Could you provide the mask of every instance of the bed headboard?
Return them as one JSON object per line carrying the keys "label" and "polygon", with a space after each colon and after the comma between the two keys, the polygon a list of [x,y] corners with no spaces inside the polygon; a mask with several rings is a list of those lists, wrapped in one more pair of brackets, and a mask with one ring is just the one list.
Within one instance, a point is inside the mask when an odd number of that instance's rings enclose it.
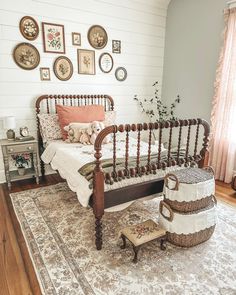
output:
{"label": "bed headboard", "polygon": [[55,113],[56,111],[56,107],[55,109],[56,104],[71,106],[93,105],[103,105],[106,112],[107,111],[114,110],[114,101],[112,97],[108,95],[43,95],[39,97],[38,97],[35,104],[36,108],[36,113],[38,114],[43,112],[46,113]]}
{"label": "bed headboard", "polygon": [[[56,113],[56,104],[64,105],[68,106],[72,106],[95,105],[103,105],[105,110],[106,111],[110,111],[114,110],[114,101],[112,97],[108,95],[43,95],[38,97],[35,104],[36,112],[36,116],[37,114],[46,113],[51,114]],[[43,143],[39,127],[39,120],[38,115],[36,119],[37,121],[37,131],[39,146],[39,151],[41,156],[43,149]],[[44,166],[41,161],[41,169],[43,175],[44,173]]]}

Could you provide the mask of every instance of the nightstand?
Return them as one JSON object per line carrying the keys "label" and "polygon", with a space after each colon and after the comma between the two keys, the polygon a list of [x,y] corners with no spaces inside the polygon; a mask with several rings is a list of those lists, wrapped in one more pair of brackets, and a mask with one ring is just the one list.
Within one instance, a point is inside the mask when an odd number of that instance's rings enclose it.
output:
{"label": "nightstand", "polygon": [[[38,144],[37,140],[23,141],[11,141],[7,140],[3,139],[5,140],[0,140],[0,142],[2,149],[4,164],[6,180],[8,185],[9,191],[11,188],[11,181],[14,180],[19,180],[26,179],[30,177],[35,176],[37,185],[39,183],[39,179],[38,158]],[[17,170],[10,171],[9,164],[9,160],[11,159],[12,155],[21,154],[23,153],[27,153],[31,155],[32,168],[26,168],[25,174],[23,175],[19,175]]]}

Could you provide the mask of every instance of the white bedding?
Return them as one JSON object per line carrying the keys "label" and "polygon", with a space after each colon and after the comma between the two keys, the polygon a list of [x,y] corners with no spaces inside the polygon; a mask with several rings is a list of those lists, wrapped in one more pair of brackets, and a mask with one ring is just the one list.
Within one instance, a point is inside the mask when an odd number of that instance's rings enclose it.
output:
{"label": "white bedding", "polygon": [[[89,187],[89,182],[77,171],[85,164],[94,161],[94,145],[85,145],[78,143],[67,143],[58,139],[48,144],[44,152],[41,157],[45,164],[50,164],[54,170],[58,170],[62,178],[66,179],[69,187],[72,191],[76,192],[78,199],[82,206],[87,207],[92,191]],[[158,170],[156,175],[151,174],[136,178],[125,179],[119,182],[116,182],[112,185],[105,184],[105,191],[112,190],[132,184],[162,177],[171,170],[176,169],[172,167],[165,170]],[[125,140],[121,138],[117,140],[116,158],[125,157]],[[102,159],[113,158],[113,152],[112,143],[102,145]],[[137,139],[129,138],[129,155],[134,157],[137,153]],[[140,155],[147,155],[148,148],[148,144],[142,141],[140,151]],[[114,211],[123,209],[130,205],[131,202],[114,207],[108,211]],[[159,147],[153,145],[151,153],[157,153]]]}

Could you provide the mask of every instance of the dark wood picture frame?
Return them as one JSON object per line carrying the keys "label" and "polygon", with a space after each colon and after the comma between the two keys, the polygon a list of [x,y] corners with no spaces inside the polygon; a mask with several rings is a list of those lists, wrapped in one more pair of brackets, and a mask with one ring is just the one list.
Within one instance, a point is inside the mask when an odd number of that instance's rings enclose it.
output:
{"label": "dark wood picture frame", "polygon": [[[66,81],[70,79],[72,77],[73,73],[73,65],[70,59],[64,56],[59,56],[54,62],[53,66],[53,70],[55,75],[58,79],[62,81]],[[69,66],[70,73],[69,74],[66,78],[63,78],[60,74],[57,68],[57,64],[62,60],[66,60],[68,62]]]}
{"label": "dark wood picture frame", "polygon": [[[64,25],[51,23],[43,22],[42,23],[42,29],[43,35],[42,33],[43,39],[43,44],[44,52],[48,53],[52,53],[65,54],[66,51],[65,46],[65,40]],[[61,43],[62,43],[63,49],[64,50],[48,50],[47,48],[46,41],[47,43],[46,38],[45,26],[49,26],[60,27],[62,32],[62,37],[63,39]]]}
{"label": "dark wood picture frame", "polygon": [[119,40],[112,40],[112,53],[121,54],[121,41]]}
{"label": "dark wood picture frame", "polygon": [[[29,43],[24,42],[22,43],[17,44],[13,51],[13,58],[16,64],[21,68],[25,70],[32,70],[36,68],[39,65],[40,61],[40,56],[39,52],[36,47]],[[20,47],[24,47],[22,46],[27,46],[33,50],[37,57],[37,59],[34,65],[30,67],[26,67],[23,62],[19,62],[19,59],[17,57],[17,52]],[[27,60],[27,55],[26,58]]]}
{"label": "dark wood picture frame", "polygon": [[[102,72],[107,73],[111,72],[113,68],[114,64],[113,58],[112,57],[109,53],[105,52],[106,53],[102,53],[99,58],[99,66]],[[112,64],[109,70],[105,70],[102,63],[102,59],[106,56],[109,57],[112,63]]]}
{"label": "dark wood picture frame", "polygon": [[[78,65],[78,73],[81,74],[90,75],[94,75],[96,74],[95,57],[95,51],[93,50],[82,49],[78,49],[77,51]],[[90,53],[91,58],[93,62],[93,66],[91,70],[87,72],[83,70],[83,64],[81,59],[81,55],[86,52],[89,53]]]}
{"label": "dark wood picture frame", "polygon": [[[100,49],[104,48],[107,44],[108,40],[108,36],[106,31],[102,26],[98,25],[94,25],[89,28],[87,36],[88,38],[88,40],[91,46],[96,49]],[[92,34],[93,36],[93,31],[97,31],[96,30],[98,31],[95,33],[99,34],[99,30],[102,35],[101,38],[104,38],[103,42],[96,40],[98,41],[93,40]],[[102,44],[98,44],[99,41]]]}
{"label": "dark wood picture frame", "polygon": [[[29,16],[26,16],[22,17],[19,24],[19,28],[22,35],[25,39],[32,41],[36,39],[38,37],[39,33],[39,27],[37,22],[33,17]],[[27,34],[24,29],[24,25],[27,20],[31,21],[34,25],[36,29],[36,30],[35,34],[31,36],[27,35]]]}
{"label": "dark wood picture frame", "polygon": [[[81,34],[76,32],[72,32],[72,45],[77,46],[81,46]],[[79,43],[75,43],[75,36],[79,36],[80,43],[78,44]]]}
{"label": "dark wood picture frame", "polygon": [[[50,68],[46,67],[41,67],[40,70],[40,75],[41,81],[50,81],[51,80],[50,73]],[[43,75],[43,71],[46,71],[44,70],[48,71],[48,78],[44,78]]]}

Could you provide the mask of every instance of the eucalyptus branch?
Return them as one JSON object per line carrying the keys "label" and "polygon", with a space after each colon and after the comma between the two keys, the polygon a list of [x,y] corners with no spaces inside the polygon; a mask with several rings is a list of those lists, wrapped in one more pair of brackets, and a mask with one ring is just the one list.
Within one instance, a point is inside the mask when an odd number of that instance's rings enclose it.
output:
{"label": "eucalyptus branch", "polygon": [[[171,104],[170,107],[163,103],[161,97],[159,96],[158,81],[157,81],[152,85],[154,88],[154,97],[153,97],[149,99],[145,98],[141,99],[136,95],[134,95],[134,100],[136,100],[141,108],[141,112],[146,114],[149,118],[150,122],[161,122],[167,120],[174,120],[178,118],[175,115],[175,110],[177,106],[180,102],[181,100],[179,95],[177,95],[177,96]],[[155,134],[153,133],[155,140],[156,140]]]}

